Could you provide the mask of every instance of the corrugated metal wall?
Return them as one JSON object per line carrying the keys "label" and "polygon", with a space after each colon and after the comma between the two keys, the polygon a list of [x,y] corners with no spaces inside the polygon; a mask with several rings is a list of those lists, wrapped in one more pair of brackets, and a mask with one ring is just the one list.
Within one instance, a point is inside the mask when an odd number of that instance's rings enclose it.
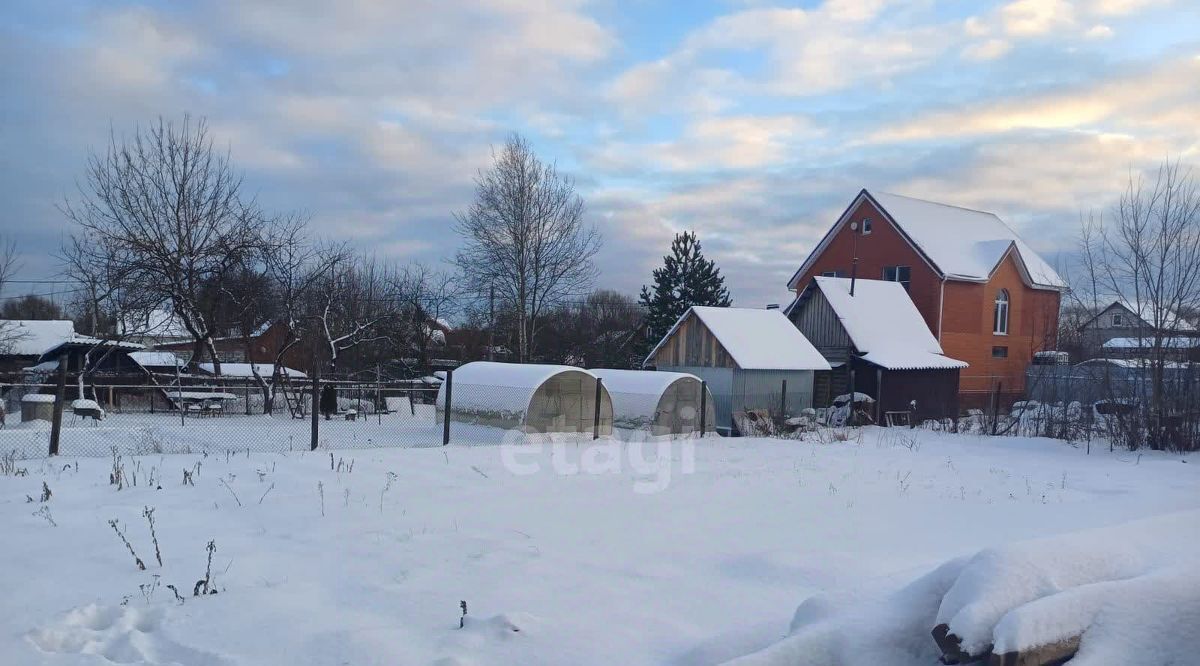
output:
{"label": "corrugated metal wall", "polygon": [[786,409],[788,415],[797,415],[802,410],[812,406],[814,373],[810,371],[772,370],[747,370],[693,366],[669,367],[671,371],[692,373],[707,382],[715,403],[716,425],[726,435],[732,425],[732,413],[752,409],[765,409],[776,415],[784,403],[783,380],[787,380]]}
{"label": "corrugated metal wall", "polygon": [[[780,370],[735,370],[733,379],[734,411],[749,409],[766,409],[777,414],[786,399],[786,412],[788,416],[796,415],[803,409],[812,407],[814,371]],[[786,379],[786,398],[783,383]]]}

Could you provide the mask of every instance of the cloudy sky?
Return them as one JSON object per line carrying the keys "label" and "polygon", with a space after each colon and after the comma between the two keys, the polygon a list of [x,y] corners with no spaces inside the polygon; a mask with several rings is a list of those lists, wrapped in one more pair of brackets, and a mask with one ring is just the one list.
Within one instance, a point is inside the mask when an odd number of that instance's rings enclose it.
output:
{"label": "cloudy sky", "polygon": [[450,216],[470,202],[473,176],[508,132],[518,131],[578,181],[591,220],[604,234],[600,285],[635,292],[678,230],[693,229],[724,271],[737,305],[756,306],[785,299],[787,278],[860,187],[875,188],[998,212],[1052,260],[1071,245],[1080,211],[1109,205],[1128,174],[1169,156],[1200,164],[1200,3],[1193,0],[911,0],[817,0],[784,6],[754,1],[579,0],[277,1],[225,0],[178,2],[6,0],[0,8],[0,230],[18,242],[26,280],[50,277],[58,270],[51,256],[67,229],[54,204],[72,192],[88,151],[157,117],[204,116],[266,207],[308,211],[319,234],[345,238],[388,259],[439,261],[457,248]]}

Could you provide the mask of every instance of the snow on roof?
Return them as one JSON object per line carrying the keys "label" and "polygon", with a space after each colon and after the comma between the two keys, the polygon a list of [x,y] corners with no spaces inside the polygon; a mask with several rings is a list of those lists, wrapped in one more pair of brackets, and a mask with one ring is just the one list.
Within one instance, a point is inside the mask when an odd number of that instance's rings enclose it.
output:
{"label": "snow on roof", "polygon": [[940,272],[950,279],[973,281],[986,281],[1011,247],[1015,247],[1017,263],[1030,283],[1036,287],[1061,289],[1067,286],[1059,274],[997,216],[991,213],[882,192],[870,192],[864,189],[791,279],[789,289],[796,289],[801,276],[833,237],[835,231],[855,208],[862,196],[873,200]]}
{"label": "snow on roof", "polygon": [[[1150,338],[1124,337],[1110,339],[1101,346],[1108,349],[1148,349],[1154,347],[1154,340]],[[1169,337],[1162,339],[1162,347],[1169,349],[1184,349],[1200,347],[1200,339],[1183,337]]]}
{"label": "snow on roof", "polygon": [[602,379],[610,393],[620,392],[627,393],[659,396],[678,380],[686,379],[701,380],[693,374],[676,372],[614,369],[590,369],[589,372]]}
{"label": "snow on roof", "polygon": [[11,348],[6,352],[13,355],[30,356],[39,356],[49,349],[76,337],[72,321],[67,320],[0,320],[0,331],[5,339],[12,340]]}
{"label": "snow on roof", "polygon": [[143,367],[182,367],[184,364],[182,360],[172,352],[166,351],[140,351],[128,353],[129,358]]}
{"label": "snow on roof", "polygon": [[[1106,365],[1128,369],[1149,369],[1153,366],[1151,359],[1133,358],[1094,358],[1077,363],[1075,367],[1084,366],[1101,366]],[[1187,362],[1171,361],[1164,361],[1162,366],[1167,369],[1185,369],[1191,367],[1191,364]]]}
{"label": "snow on roof", "polygon": [[199,400],[234,400],[238,399],[238,395],[217,391],[171,391],[168,395],[169,398],[181,400],[190,400],[194,401]]}
{"label": "snow on roof", "polygon": [[453,370],[453,382],[455,390],[468,384],[512,388],[536,389],[548,379],[564,371],[577,371],[589,374],[589,371],[576,367],[563,365],[506,363],[486,361],[478,361],[465,364]]}
{"label": "snow on roof", "polygon": [[854,297],[850,296],[850,279],[817,277],[815,281],[841,322],[847,333],[864,360],[891,370],[916,369],[950,369],[967,367],[967,363],[944,356],[942,349],[901,284],[897,282],[860,279],[856,281]]}
{"label": "snow on roof", "polygon": [[613,369],[591,369],[590,372],[601,379],[611,398],[615,420],[627,420],[643,418],[652,420],[656,415],[660,398],[675,382],[692,380],[698,383],[702,380],[692,374],[675,372]]}
{"label": "snow on roof", "polygon": [[695,314],[741,369],[806,370],[830,370],[828,363],[802,333],[777,309],[728,308],[703,306],[693,306],[684,313],[647,357],[645,363],[649,362],[662,345],[674,334],[690,314]]}
{"label": "snow on roof", "polygon": [[1034,285],[1060,288],[1067,286],[1062,278],[1006,224],[999,217],[990,213],[893,194],[867,192],[937,266],[949,277],[976,280],[986,280],[1008,250],[1010,245],[1015,245],[1030,279]]}
{"label": "snow on roof", "polygon": [[[563,365],[506,363],[485,361],[477,361],[464,364],[452,371],[452,411],[475,411],[504,412],[523,415],[537,389],[550,379],[565,372],[583,373],[589,377],[595,377],[589,371],[576,367]],[[439,409],[444,409],[447,383],[443,382],[440,386],[436,402]]]}
{"label": "snow on roof", "polygon": [[1118,298],[1101,312],[1107,311],[1115,307],[1121,307],[1134,314],[1149,325],[1153,326],[1156,319],[1164,323],[1163,329],[1168,330],[1191,332],[1197,330],[1189,321],[1180,314],[1164,306],[1156,306],[1151,303],[1140,303],[1123,298]]}
{"label": "snow on roof", "polygon": [[[274,375],[275,368],[274,364],[258,363],[231,363],[221,362],[221,375],[228,377],[238,377],[245,378],[254,376],[252,366],[256,366],[260,376],[268,378]],[[308,376],[299,370],[283,367],[281,371],[291,378],[304,378]],[[215,368],[213,363],[200,363],[196,365],[200,370],[209,374],[215,374]]]}

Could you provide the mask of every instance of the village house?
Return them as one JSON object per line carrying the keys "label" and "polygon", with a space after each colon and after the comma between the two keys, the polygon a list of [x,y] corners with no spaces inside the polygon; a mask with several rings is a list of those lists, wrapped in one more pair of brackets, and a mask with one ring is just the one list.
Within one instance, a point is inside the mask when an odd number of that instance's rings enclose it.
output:
{"label": "village house", "polygon": [[68,320],[0,320],[0,374],[13,375],[37,363],[44,352],[51,348],[76,338],[73,321]]}
{"label": "village house", "polygon": [[705,381],[715,401],[716,427],[720,432],[731,432],[736,414],[752,410],[764,410],[772,414],[792,416],[811,406],[815,371],[828,371],[831,367],[812,345],[779,310],[692,306],[682,315],[644,360],[643,367],[691,374]]}
{"label": "village house", "polygon": [[815,277],[785,311],[800,331],[817,349],[830,364],[832,371],[817,373],[814,391],[814,405],[829,406],[835,397],[853,391],[872,396],[875,423],[888,423],[890,415],[901,414],[904,422],[958,417],[959,376],[966,363],[946,356],[901,285],[894,282],[876,280]]}
{"label": "village house", "polygon": [[1061,292],[1067,287],[1061,276],[995,214],[891,194],[863,191],[858,194],[789,280],[788,287],[799,296],[817,276],[852,277],[899,282],[946,355],[969,364],[958,382],[961,408],[985,406],[996,391],[1003,403],[1021,398],[1025,385],[1025,371],[1036,352],[1055,349]]}
{"label": "village house", "polygon": [[1149,305],[1140,305],[1121,299],[1116,299],[1079,327],[1081,345],[1087,357],[1145,358],[1150,354],[1156,339],[1167,357],[1176,360],[1195,360],[1200,347],[1200,331],[1183,316],[1169,309],[1155,308]]}

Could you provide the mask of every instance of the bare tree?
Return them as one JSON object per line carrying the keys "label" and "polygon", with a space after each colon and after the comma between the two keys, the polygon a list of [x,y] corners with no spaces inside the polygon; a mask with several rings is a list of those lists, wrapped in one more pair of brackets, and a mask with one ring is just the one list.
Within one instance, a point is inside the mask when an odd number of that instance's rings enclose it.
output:
{"label": "bare tree", "polygon": [[270,236],[274,240],[265,250],[263,267],[268,280],[273,324],[280,328],[279,334],[271,338],[273,363],[272,375],[269,382],[263,377],[256,366],[252,366],[252,374],[263,393],[265,410],[271,413],[277,388],[285,379],[285,360],[292,351],[301,347],[306,331],[311,331],[311,326],[306,325],[306,308],[312,301],[310,296],[319,281],[325,279],[333,268],[346,259],[348,252],[343,245],[317,246],[307,240],[305,229],[306,223],[300,219],[282,220]]}
{"label": "bare tree", "polygon": [[[10,281],[18,266],[15,242],[8,238],[0,237],[0,294],[6,293]],[[0,320],[0,353],[9,353],[15,343],[19,341],[22,335],[11,322]]]}
{"label": "bare tree", "polygon": [[558,305],[546,318],[546,323],[540,333],[543,347],[548,357],[556,362],[581,365],[591,368],[634,368],[640,365],[646,318],[645,309],[631,296],[616,291],[600,289],[592,292],[584,300]]}
{"label": "bare tree", "polygon": [[75,263],[105,265],[108,281],[122,291],[138,294],[136,300],[169,308],[194,341],[193,362],[207,351],[218,375],[221,365],[212,340],[219,330],[215,320],[219,290],[214,288],[260,246],[262,217],[254,202],[243,197],[241,177],[233,171],[228,155],[215,151],[204,120],[192,121],[187,115],[179,126],[162,120],[129,138],[112,137],[105,152],[91,155],[77,202],[65,201],[61,210],[77,226],[69,244]]}
{"label": "bare tree", "polygon": [[307,290],[305,311],[303,317],[312,338],[314,353],[327,361],[331,370],[336,370],[343,353],[365,343],[388,339],[399,310],[399,299],[393,288],[396,283],[394,276],[373,259],[348,252],[341,246],[323,248],[313,270],[318,273],[311,280],[311,288]]}
{"label": "bare tree", "polygon": [[540,316],[560,299],[584,292],[596,275],[592,260],[602,242],[597,231],[583,222],[585,207],[570,178],[559,173],[555,165],[542,162],[525,139],[515,133],[493,157],[493,166],[477,175],[475,201],[467,211],[456,215],[456,230],[464,237],[464,245],[454,259],[466,283],[481,297],[486,297],[493,288],[496,296],[516,313],[515,331],[519,361],[526,361],[531,357]]}
{"label": "bare tree", "polygon": [[1169,339],[1182,324],[1180,312],[1190,311],[1200,303],[1200,189],[1191,171],[1177,162],[1161,164],[1150,180],[1132,174],[1108,224],[1103,218],[1092,218],[1083,225],[1081,252],[1083,267],[1082,299],[1090,296],[1098,307],[1101,294],[1121,300],[1135,311],[1138,327],[1135,332],[1145,355],[1149,396],[1146,407],[1144,428],[1150,446],[1157,448],[1172,445],[1169,418],[1172,411],[1178,412],[1187,396],[1168,393],[1165,372],[1171,352]]}
{"label": "bare tree", "polygon": [[447,326],[445,318],[450,314],[456,305],[458,297],[457,282],[453,275],[437,270],[419,262],[405,268],[397,277],[396,292],[401,300],[399,328],[405,344],[417,356],[417,363],[421,372],[427,373],[431,370],[430,360],[431,350],[440,343],[444,346]]}

